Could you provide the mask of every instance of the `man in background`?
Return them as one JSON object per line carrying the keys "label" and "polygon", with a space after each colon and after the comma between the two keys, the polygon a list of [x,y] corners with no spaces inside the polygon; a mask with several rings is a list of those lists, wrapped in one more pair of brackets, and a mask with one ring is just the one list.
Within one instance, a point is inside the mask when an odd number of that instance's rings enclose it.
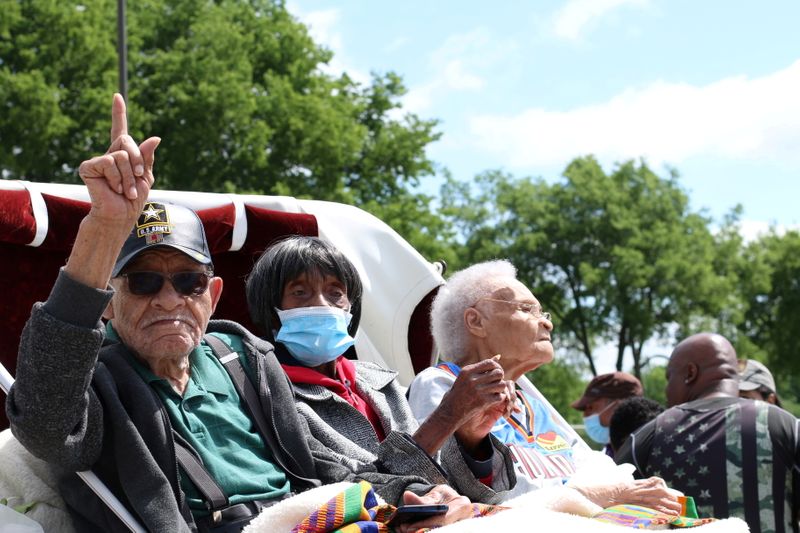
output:
{"label": "man in background", "polygon": [[753,533],[782,532],[798,532],[798,470],[800,463],[800,446],[798,442],[798,420],[787,412],[771,404],[743,399],[738,396],[738,364],[735,351],[727,339],[718,334],[702,333],[688,337],[676,346],[668,363],[666,392],[669,409],[631,435],[621,448],[615,460],[634,464],[641,476],[660,476],[672,487],[694,498],[700,517],[738,517],[744,519]]}
{"label": "man in background", "polygon": [[570,406],[583,412],[585,430],[589,438],[595,442],[604,446],[603,451],[613,458],[613,451],[611,446],[609,429],[612,416],[621,400],[632,397],[643,396],[643,388],[639,379],[628,373],[619,371],[596,376],[590,381],[581,397]]}

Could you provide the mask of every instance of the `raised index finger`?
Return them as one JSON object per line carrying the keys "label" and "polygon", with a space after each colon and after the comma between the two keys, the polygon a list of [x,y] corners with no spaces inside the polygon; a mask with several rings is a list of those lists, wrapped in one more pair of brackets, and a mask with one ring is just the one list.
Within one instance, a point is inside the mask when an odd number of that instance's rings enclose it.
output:
{"label": "raised index finger", "polygon": [[110,132],[110,141],[113,142],[122,135],[127,135],[128,131],[126,109],[126,104],[121,94],[115,93],[113,97],[112,106],[112,124]]}

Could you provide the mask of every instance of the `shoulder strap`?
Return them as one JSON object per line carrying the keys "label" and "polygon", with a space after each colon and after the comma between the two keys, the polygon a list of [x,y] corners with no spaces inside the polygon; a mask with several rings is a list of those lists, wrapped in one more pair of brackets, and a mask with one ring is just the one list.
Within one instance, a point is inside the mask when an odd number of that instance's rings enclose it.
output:
{"label": "shoulder strap", "polygon": [[183,439],[173,429],[173,437],[176,455],[178,462],[186,474],[196,487],[203,497],[210,510],[214,511],[225,508],[230,504],[227,496],[222,488],[217,483],[209,473],[200,460],[188,448],[182,441]]}
{"label": "shoulder strap", "polygon": [[309,479],[297,474],[286,465],[281,453],[283,449],[278,442],[275,434],[270,430],[262,408],[259,396],[251,381],[247,376],[237,354],[224,341],[213,335],[205,335],[204,339],[211,348],[213,352],[226,369],[240,397],[244,403],[255,424],[257,429],[271,452],[272,458],[287,474],[311,484],[313,486],[319,485],[318,481]]}

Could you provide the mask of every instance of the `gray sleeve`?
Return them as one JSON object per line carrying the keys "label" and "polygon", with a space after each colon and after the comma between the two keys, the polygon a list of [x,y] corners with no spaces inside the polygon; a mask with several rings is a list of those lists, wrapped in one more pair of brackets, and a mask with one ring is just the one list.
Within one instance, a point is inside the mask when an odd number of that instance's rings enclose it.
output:
{"label": "gray sleeve", "polygon": [[447,440],[440,453],[440,461],[448,476],[449,484],[461,494],[468,497],[473,501],[484,503],[499,503],[507,496],[504,492],[512,489],[516,483],[516,476],[509,450],[503,443],[490,434],[489,436],[493,448],[492,471],[492,487],[487,486],[475,477],[464,458],[456,438],[452,437]]}
{"label": "gray sleeve", "polygon": [[102,407],[90,386],[98,354],[104,338],[104,331],[100,318],[113,293],[109,291],[99,291],[71,280],[62,270],[47,302],[35,304],[30,317],[21,335],[15,382],[6,399],[6,411],[14,435],[34,455],[70,470],[83,470],[92,465],[99,456],[102,442],[103,414]]}
{"label": "gray sleeve", "polygon": [[411,437],[403,433],[391,432],[379,447],[378,467],[381,471],[398,475],[412,473],[423,478],[431,485],[448,484],[461,494],[476,502],[487,503],[498,503],[504,499],[502,492],[512,489],[517,481],[513,468],[513,462],[507,447],[493,436],[489,435],[493,451],[491,466],[492,478],[492,486],[488,487],[477,478],[467,463],[456,438],[452,436],[448,439],[439,454],[440,465],[415,443]]}
{"label": "gray sleeve", "polygon": [[44,311],[56,319],[75,326],[92,329],[96,328],[114,293],[113,289],[102,290],[87,286],[72,279],[62,268],[47,300],[43,305]]}
{"label": "gray sleeve", "polygon": [[[333,451],[310,435],[308,440],[318,475],[323,483],[333,483],[343,481],[357,482],[361,480],[369,482],[377,493],[388,503],[395,505],[401,505],[403,493],[407,490],[422,495],[431,490],[434,485],[447,482],[442,473],[433,481],[425,477],[424,472],[428,470],[427,465],[420,465],[415,459],[416,453],[405,455],[402,450],[410,450],[409,446],[416,446],[412,443],[408,444],[402,443],[403,436],[392,432],[387,439],[392,438],[398,446],[395,453],[387,451],[393,446],[386,446],[389,467],[380,458],[372,463],[358,463]],[[394,468],[399,468],[400,464],[405,464],[404,473],[394,473]]]}

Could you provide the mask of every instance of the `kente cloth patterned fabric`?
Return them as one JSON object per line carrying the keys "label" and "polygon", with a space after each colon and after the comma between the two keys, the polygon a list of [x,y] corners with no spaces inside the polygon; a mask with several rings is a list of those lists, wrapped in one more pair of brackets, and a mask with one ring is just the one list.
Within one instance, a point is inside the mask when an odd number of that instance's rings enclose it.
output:
{"label": "kente cloth patterned fabric", "polygon": [[695,503],[693,497],[689,496],[679,496],[678,500],[681,505],[681,510],[679,514],[682,516],[692,518],[698,518],[698,515]]}
{"label": "kente cloth patterned fabric", "polygon": [[[387,504],[379,505],[377,498],[369,482],[362,481],[353,485],[330,500],[292,529],[292,533],[390,533],[391,529],[386,525],[397,507]],[[473,519],[494,514],[508,508],[501,506],[473,503]],[[430,530],[425,528],[417,531],[419,533]]]}
{"label": "kente cloth patterned fabric", "polygon": [[647,507],[626,504],[614,506],[603,510],[591,517],[599,521],[638,529],[650,529],[679,528],[688,528],[695,527],[715,521],[715,518],[700,518],[684,516],[671,516]]}
{"label": "kente cloth patterned fabric", "polygon": [[752,533],[775,533],[798,532],[798,467],[800,463],[798,420],[789,413],[767,403],[733,397],[698,399],[671,408],[633,434],[618,451],[616,461],[633,463],[642,477],[660,476],[669,486],[695,498],[699,517],[738,517],[746,521]]}

